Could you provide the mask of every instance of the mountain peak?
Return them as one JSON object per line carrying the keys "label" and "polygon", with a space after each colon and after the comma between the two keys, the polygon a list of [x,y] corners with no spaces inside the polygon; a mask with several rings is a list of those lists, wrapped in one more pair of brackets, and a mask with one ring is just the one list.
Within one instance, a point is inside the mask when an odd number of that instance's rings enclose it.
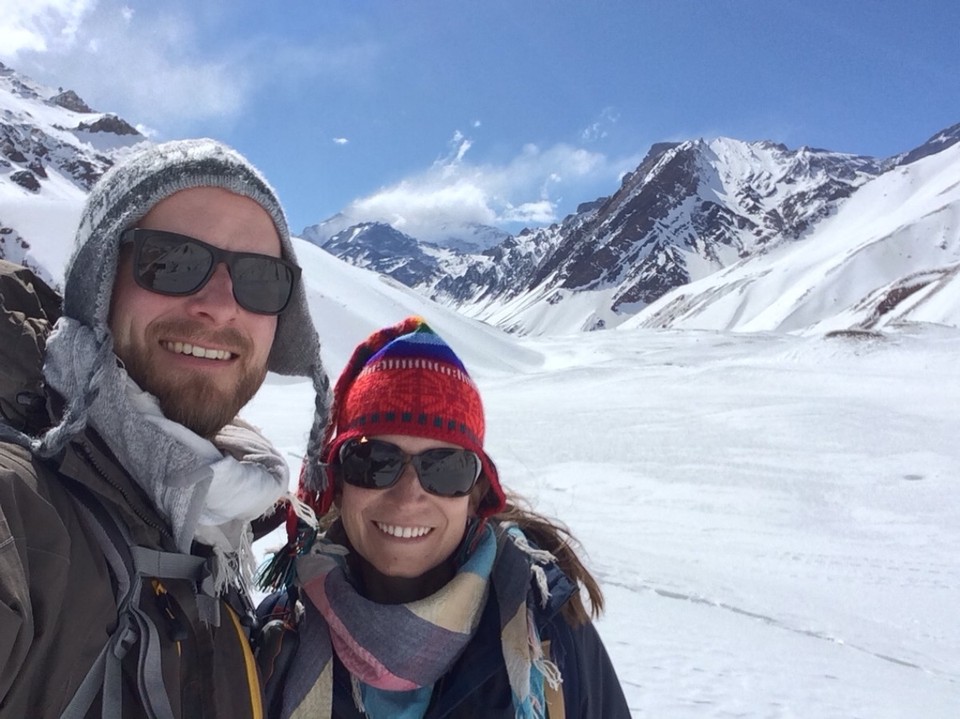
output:
{"label": "mountain peak", "polygon": [[[679,288],[815,237],[819,228],[864,187],[882,175],[891,164],[887,161],[804,145],[794,150],[781,143],[720,137],[653,144],[638,167],[625,175],[614,195],[579,205],[577,212],[551,227],[527,230],[478,255],[453,251],[442,254],[424,243],[403,245],[403,255],[379,258],[379,268],[440,302],[455,306],[461,311],[516,331],[538,333],[563,327],[566,331],[614,327]],[[927,149],[941,147],[959,133],[953,128],[933,137]],[[415,265],[426,270],[422,276],[412,269]],[[568,322],[556,319],[569,314]]]}
{"label": "mountain peak", "polygon": [[72,90],[62,91],[50,98],[50,102],[54,104],[72,111],[83,114],[95,112]]}

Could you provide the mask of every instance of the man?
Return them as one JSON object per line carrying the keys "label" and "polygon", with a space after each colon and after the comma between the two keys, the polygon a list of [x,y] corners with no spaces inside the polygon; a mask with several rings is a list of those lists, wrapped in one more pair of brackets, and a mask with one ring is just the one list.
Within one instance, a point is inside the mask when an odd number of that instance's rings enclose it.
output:
{"label": "man", "polygon": [[307,453],[315,452],[329,411],[329,388],[283,212],[272,188],[240,154],[210,140],[170,142],[139,152],[107,173],[93,189],[84,208],[64,286],[63,313],[47,338],[21,313],[0,306],[0,344],[15,326],[12,343],[34,342],[28,351],[42,353],[47,420],[38,432],[0,423],[0,518],[0,717],[261,717],[259,684],[246,636],[250,604],[245,591],[252,565],[250,521],[268,511],[287,491],[287,464],[260,434],[235,416],[262,384],[267,371],[311,377],[318,397]]}

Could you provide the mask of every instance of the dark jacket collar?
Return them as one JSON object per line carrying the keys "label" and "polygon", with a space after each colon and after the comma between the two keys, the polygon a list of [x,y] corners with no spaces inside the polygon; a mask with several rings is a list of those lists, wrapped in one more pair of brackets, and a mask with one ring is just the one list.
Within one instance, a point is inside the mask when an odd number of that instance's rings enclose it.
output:
{"label": "dark jacket collar", "polygon": [[57,470],[68,479],[79,483],[92,493],[116,516],[122,518],[129,528],[134,543],[174,551],[175,547],[167,522],[162,518],[145,492],[130,476],[97,433],[91,428],[87,428],[83,433],[72,440],[62,452]]}

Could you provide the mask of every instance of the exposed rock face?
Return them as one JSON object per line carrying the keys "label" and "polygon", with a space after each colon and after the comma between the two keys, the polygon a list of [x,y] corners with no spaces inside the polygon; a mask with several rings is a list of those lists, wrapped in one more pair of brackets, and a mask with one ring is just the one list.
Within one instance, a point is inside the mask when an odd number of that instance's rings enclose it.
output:
{"label": "exposed rock face", "polygon": [[[8,184],[12,203],[25,191],[46,200],[48,209],[62,205],[79,208],[87,191],[113,163],[116,156],[145,139],[128,123],[112,114],[96,113],[73,91],[53,91],[22,76],[6,66],[0,64],[0,93],[5,94],[3,112],[0,116],[0,186]],[[44,224],[42,216],[34,228],[15,226],[8,220],[0,239],[0,257],[37,267],[30,247],[38,245]],[[30,218],[19,222],[29,224]]]}
{"label": "exposed rock face", "polygon": [[28,170],[22,170],[11,173],[10,178],[11,180],[25,189],[35,193],[40,191],[40,183],[35,174]]}
{"label": "exposed rock face", "polygon": [[52,103],[60,106],[77,113],[90,113],[95,112],[72,90],[67,90],[62,92],[49,99]]}
{"label": "exposed rock face", "polygon": [[941,151],[955,144],[960,141],[960,122],[938,133],[929,139],[926,143],[915,149],[896,158],[896,165],[906,165]]}
{"label": "exposed rock face", "polygon": [[362,223],[336,234],[321,245],[324,249],[356,266],[391,276],[406,285],[413,286],[419,283],[432,281],[439,278],[440,272],[435,253],[429,252],[436,247],[422,243],[384,223]]}
{"label": "exposed rock face", "polygon": [[115,115],[108,114],[91,123],[80,123],[76,129],[96,133],[108,133],[118,135],[140,135],[139,131],[137,130],[128,123]]}
{"label": "exposed rock face", "polygon": [[[46,179],[50,170],[56,171],[70,179],[85,191],[112,165],[113,160],[109,155],[84,145],[75,139],[71,142],[66,132],[54,127],[47,131],[25,122],[0,120],[0,152],[11,169],[10,179],[25,187],[40,179]],[[25,180],[24,171],[33,176],[34,180]],[[36,191],[40,187],[30,187]]]}

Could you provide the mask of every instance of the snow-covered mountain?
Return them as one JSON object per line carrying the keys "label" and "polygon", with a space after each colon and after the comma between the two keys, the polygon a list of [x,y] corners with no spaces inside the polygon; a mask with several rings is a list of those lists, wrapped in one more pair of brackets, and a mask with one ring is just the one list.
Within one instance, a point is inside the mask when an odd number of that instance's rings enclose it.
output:
{"label": "snow-covered mountain", "polygon": [[[829,719],[954,719],[960,715],[960,623],[955,621],[960,568],[960,443],[956,442],[960,332],[929,325],[895,333],[881,341],[853,337],[631,329],[547,337],[518,337],[464,317],[387,277],[352,267],[314,246],[300,241],[296,247],[328,370],[335,377],[364,335],[412,313],[421,314],[454,346],[481,388],[487,417],[486,444],[505,483],[539,510],[569,524],[605,594],[606,610],[598,626],[635,716],[674,719],[778,718]],[[295,483],[314,409],[310,381],[272,375],[244,413],[288,459]],[[283,529],[253,547],[264,554],[283,544]]]}
{"label": "snow-covered mountain", "polygon": [[120,155],[146,139],[135,128],[114,114],[94,111],[73,91],[43,87],[0,63],[0,257],[31,266],[48,280],[59,277],[67,257],[83,201],[91,186]]}
{"label": "snow-covered mountain", "polygon": [[549,233],[525,231],[516,237],[507,235],[493,248],[479,252],[465,252],[457,248],[424,241],[403,233],[386,223],[372,222],[353,225],[317,243],[324,235],[314,227],[304,232],[304,236],[332,254],[352,265],[386,275],[434,299],[445,299],[448,306],[457,307],[468,301],[481,301],[485,298],[495,301],[509,295],[517,276],[530,276],[549,249],[552,237]]}
{"label": "snow-covered mountain", "polygon": [[[419,236],[418,240],[428,245],[445,248],[449,248],[462,253],[476,253],[490,248],[510,237],[509,233],[492,226],[475,223],[445,223],[433,228],[429,234]],[[352,248],[342,241],[343,233],[358,228],[364,228],[374,225],[384,225],[399,233],[402,232],[386,223],[374,221],[357,222],[344,213],[339,213],[320,223],[304,228],[300,235],[306,240],[323,247],[337,236],[342,238],[337,244],[342,257],[352,262],[351,256],[361,257],[373,238],[358,232],[353,232],[352,241],[360,247]],[[355,264],[365,266],[361,259]]]}
{"label": "snow-covered mountain", "polygon": [[354,225],[337,233],[319,244],[322,248],[355,266],[390,276],[408,286],[434,282],[442,277],[441,258],[452,254],[433,244],[422,242],[384,223],[374,222]]}
{"label": "snow-covered mountain", "polygon": [[[562,222],[510,236],[483,226],[438,227],[429,243],[382,223],[351,224],[346,213],[304,230],[304,237],[354,266],[387,276],[460,313],[520,334],[553,334],[622,326],[809,332],[884,329],[915,321],[960,326],[960,125],[954,125],[909,152],[883,159],[725,138],[656,144],[611,196],[584,203]],[[114,114],[92,111],[74,92],[44,87],[0,64],[0,256],[30,265],[54,283],[61,280],[82,202],[90,186],[118,157],[146,138]]]}
{"label": "snow-covered mountain", "polygon": [[[426,251],[408,236],[402,251],[392,257],[381,255],[378,270],[466,314],[513,331],[537,334],[615,327],[640,313],[659,326],[671,326],[674,315],[659,313],[654,320],[644,308],[681,287],[756,258],[753,268],[763,267],[770,253],[785,254],[791,246],[820,246],[829,256],[837,242],[820,236],[829,219],[863,189],[882,179],[887,190],[906,200],[926,179],[926,174],[899,171],[950,149],[960,138],[960,125],[940,132],[923,145],[907,153],[883,160],[803,147],[795,151],[771,142],[744,142],[727,138],[655,144],[637,169],[626,176],[615,194],[584,205],[561,223],[511,237],[481,253],[465,254],[452,251],[422,263]],[[856,300],[866,305],[884,301],[883,287],[899,280],[909,286],[916,284],[906,275],[892,279],[888,270]],[[350,262],[357,262],[360,254],[346,233],[329,250]],[[829,306],[821,309],[826,314],[810,321],[835,326]],[[951,252],[938,252],[931,262],[946,261],[949,268]],[[900,215],[890,221],[909,224],[923,219]],[[754,304],[772,303],[777,300],[759,292]],[[367,237],[362,255],[368,256],[375,246]],[[899,182],[907,183],[905,189],[891,190]]]}
{"label": "snow-covered mountain", "polygon": [[912,322],[960,325],[960,143],[935,152],[919,154],[920,159],[900,165],[864,185],[831,216],[818,223],[815,236],[803,242],[782,244],[671,292],[622,324],[626,327],[662,327],[756,331],[805,331],[819,333],[846,330],[876,330]]}

